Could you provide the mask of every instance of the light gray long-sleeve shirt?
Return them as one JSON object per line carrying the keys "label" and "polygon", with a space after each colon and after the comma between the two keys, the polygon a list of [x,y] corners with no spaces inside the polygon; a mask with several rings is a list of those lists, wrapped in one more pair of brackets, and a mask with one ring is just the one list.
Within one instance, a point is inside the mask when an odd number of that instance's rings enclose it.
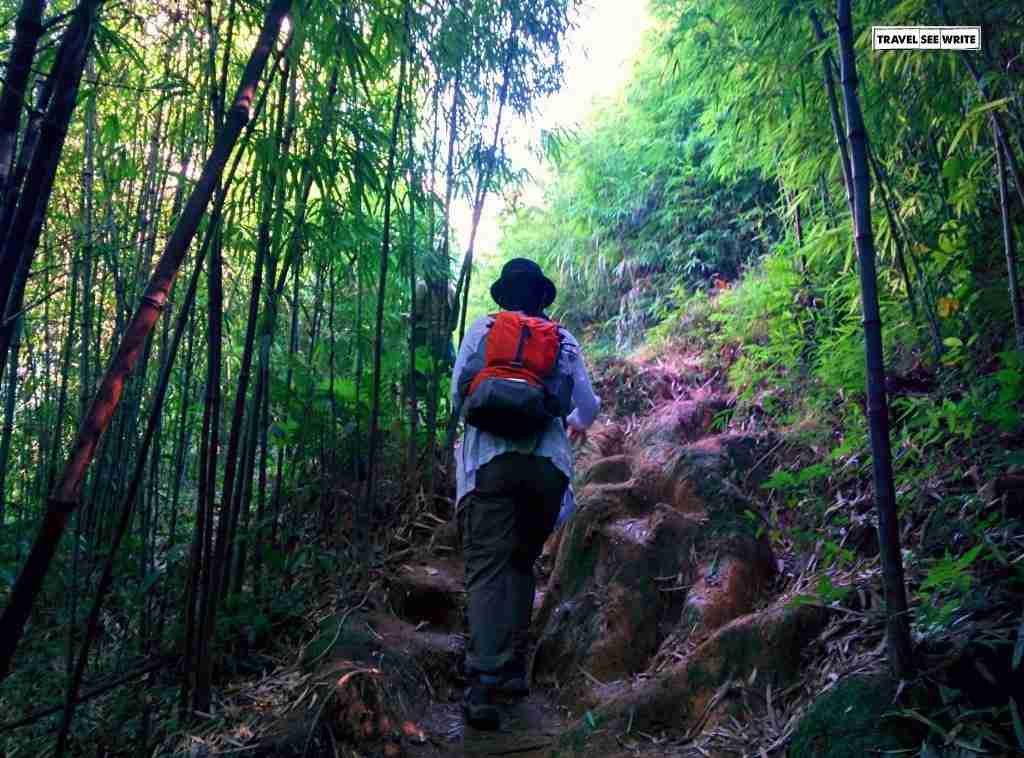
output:
{"label": "light gray long-sleeve shirt", "polygon": [[[549,458],[555,466],[571,480],[572,476],[572,451],[562,419],[554,418],[543,431],[524,439],[511,440],[496,436],[467,424],[464,435],[455,452],[457,467],[457,503],[474,490],[477,470],[497,456],[509,451]],[[573,378],[573,410],[564,423],[581,431],[589,427],[596,417],[600,406],[600,400],[594,393],[577,340],[567,330],[562,329],[563,340],[557,370]],[[485,316],[476,320],[468,330],[460,347],[453,371],[451,393],[453,407],[461,412],[464,398],[460,391],[458,379],[467,361],[477,350],[488,331],[489,317]]]}

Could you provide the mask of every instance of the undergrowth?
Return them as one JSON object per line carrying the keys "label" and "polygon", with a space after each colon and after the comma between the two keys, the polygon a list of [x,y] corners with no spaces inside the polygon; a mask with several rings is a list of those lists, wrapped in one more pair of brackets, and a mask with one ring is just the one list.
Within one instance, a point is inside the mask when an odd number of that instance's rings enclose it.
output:
{"label": "undergrowth", "polygon": [[[1018,599],[1024,587],[1024,527],[1019,493],[1007,486],[1024,470],[1024,356],[991,333],[979,332],[974,339],[947,338],[948,351],[935,363],[923,335],[911,328],[905,306],[884,303],[892,443],[906,578],[911,601],[912,631],[921,658],[928,661],[920,685],[941,686],[944,699],[931,710],[911,710],[907,717],[930,726],[928,740],[954,745],[958,735],[972,735],[962,744],[993,751],[1024,749],[1024,729],[1019,717],[1024,631]],[[772,455],[773,470],[758,492],[765,532],[794,575],[815,577],[801,601],[840,606],[858,587],[837,579],[855,568],[879,585],[870,448],[865,414],[863,352],[854,275],[840,276],[830,287],[815,287],[812,271],[801,272],[781,247],[728,290],[683,296],[678,310],[648,332],[648,355],[682,344],[725,373],[738,401],[726,420],[728,429],[778,431],[782,441]],[[981,708],[959,669],[988,658],[989,700]],[[957,334],[961,325],[952,317],[943,324],[945,334]]]}

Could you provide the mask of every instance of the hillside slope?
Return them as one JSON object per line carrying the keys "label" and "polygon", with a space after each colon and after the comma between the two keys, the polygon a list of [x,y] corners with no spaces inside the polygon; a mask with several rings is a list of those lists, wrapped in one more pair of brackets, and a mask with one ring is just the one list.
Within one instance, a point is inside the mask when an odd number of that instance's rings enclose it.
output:
{"label": "hillside slope", "polygon": [[[463,728],[460,708],[464,638],[462,567],[454,530],[436,521],[433,538],[382,564],[361,603],[323,618],[320,635],[305,648],[301,663],[253,687],[288,681],[289,695],[240,741],[222,730],[207,736],[212,754],[285,755],[396,755],[656,756],[862,756],[881,750],[902,750],[925,755],[1014,754],[1016,740],[1012,703],[1021,698],[1019,594],[1010,575],[1024,539],[1018,500],[989,488],[979,514],[1000,514],[1000,528],[983,536],[993,558],[970,564],[950,558],[910,563],[920,677],[895,682],[885,661],[884,616],[870,494],[862,460],[841,461],[827,483],[807,484],[806,495],[830,500],[822,509],[795,508],[780,500],[778,484],[785,472],[806,470],[816,452],[805,444],[806,429],[783,427],[729,388],[721,354],[691,344],[667,345],[643,358],[601,360],[593,370],[606,412],[577,452],[578,511],[549,541],[537,569],[541,578],[535,604],[534,694],[522,705],[506,704],[501,732],[491,734]],[[910,518],[904,531],[909,554],[932,555],[936,532],[957,533],[957,525]],[[971,589],[947,626],[928,628],[926,603]],[[238,709],[239,723],[253,725],[251,707]]]}

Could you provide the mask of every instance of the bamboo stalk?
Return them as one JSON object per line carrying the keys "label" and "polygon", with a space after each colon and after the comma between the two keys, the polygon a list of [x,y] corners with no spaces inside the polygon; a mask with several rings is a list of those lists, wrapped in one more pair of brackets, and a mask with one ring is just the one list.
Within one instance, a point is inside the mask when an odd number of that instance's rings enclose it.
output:
{"label": "bamboo stalk", "polygon": [[998,131],[993,118],[992,126],[1000,204],[1001,224],[1005,255],[1007,263],[1007,277],[1011,307],[1015,333],[1016,350],[1024,351],[1024,303],[1022,299],[1009,209],[1004,150],[998,136]]}
{"label": "bamboo stalk", "polygon": [[890,441],[888,406],[885,385],[882,327],[877,292],[877,282],[870,202],[870,182],[866,146],[866,134],[857,93],[857,79],[850,6],[850,0],[838,0],[837,23],[841,54],[841,77],[851,155],[851,169],[854,231],[860,269],[867,369],[867,409],[872,455],[876,508],[879,519],[878,529],[887,615],[887,642],[890,664],[898,678],[907,678],[914,669],[909,628],[908,609],[904,581]]}
{"label": "bamboo stalk", "polygon": [[[844,190],[850,212],[854,213],[852,193],[852,185],[851,168],[847,140],[839,110],[833,72],[834,68],[831,51],[826,48],[822,53],[823,80],[826,88],[834,137],[839,151]],[[824,44],[826,40],[825,32],[816,12],[813,8],[810,15],[815,37],[819,44]]]}
{"label": "bamboo stalk", "polygon": [[372,366],[370,427],[368,437],[367,479],[363,499],[363,512],[354,519],[354,533],[356,546],[362,560],[368,560],[368,524],[374,499],[374,490],[380,446],[381,366],[387,276],[391,245],[391,223],[392,197],[395,180],[398,143],[400,138],[400,127],[408,66],[409,9],[407,0],[403,4],[403,18],[406,41],[402,49],[398,82],[393,109],[385,181],[383,191],[383,229],[379,267],[375,321],[375,337]]}

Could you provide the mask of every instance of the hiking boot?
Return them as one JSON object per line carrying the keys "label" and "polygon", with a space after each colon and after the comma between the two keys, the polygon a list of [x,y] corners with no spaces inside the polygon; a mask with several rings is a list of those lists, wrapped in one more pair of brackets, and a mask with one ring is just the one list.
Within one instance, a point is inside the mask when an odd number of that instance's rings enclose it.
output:
{"label": "hiking boot", "polygon": [[509,666],[493,676],[485,675],[481,677],[483,681],[493,687],[496,693],[502,696],[519,699],[527,697],[530,692],[527,674],[524,669],[514,666]]}
{"label": "hiking boot", "polygon": [[482,677],[466,688],[463,705],[464,714],[467,724],[477,729],[488,731],[493,731],[498,729],[500,725],[500,713],[498,708],[494,703],[495,685],[483,683]]}

